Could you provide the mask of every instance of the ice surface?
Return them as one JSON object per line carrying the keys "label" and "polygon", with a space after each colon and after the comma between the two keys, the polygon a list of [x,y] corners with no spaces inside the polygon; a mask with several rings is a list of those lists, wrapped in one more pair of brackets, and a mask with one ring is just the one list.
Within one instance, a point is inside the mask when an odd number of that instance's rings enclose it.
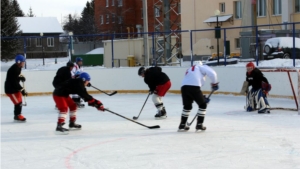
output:
{"label": "ice surface", "polygon": [[[207,110],[206,118],[204,123],[207,128],[205,132],[195,133],[195,122],[187,133],[177,132],[182,109],[181,96],[174,94],[168,94],[163,99],[168,115],[166,120],[154,120],[156,110],[150,98],[146,104],[138,122],[151,126],[160,125],[160,129],[148,129],[117,116],[108,112],[101,112],[89,106],[78,111],[77,122],[83,126],[82,130],[76,131],[70,131],[70,135],[54,135],[58,115],[54,107],[52,96],[31,96],[27,98],[27,106],[23,108],[23,113],[27,119],[27,123],[13,123],[13,105],[8,97],[1,97],[1,155],[1,168],[6,169],[91,169],[195,169],[203,168],[216,169],[239,169],[243,168],[252,169],[295,169],[300,168],[300,117],[296,112],[290,111],[274,110],[269,114],[257,114],[257,112],[245,112],[243,108],[245,103],[245,97],[239,96],[212,95]],[[93,95],[102,101],[110,110],[130,118],[138,115],[148,94],[117,94],[113,96],[102,95]],[[270,105],[294,108],[295,103],[288,99],[278,99],[270,98]],[[189,119],[190,122],[198,110],[195,103]]]}

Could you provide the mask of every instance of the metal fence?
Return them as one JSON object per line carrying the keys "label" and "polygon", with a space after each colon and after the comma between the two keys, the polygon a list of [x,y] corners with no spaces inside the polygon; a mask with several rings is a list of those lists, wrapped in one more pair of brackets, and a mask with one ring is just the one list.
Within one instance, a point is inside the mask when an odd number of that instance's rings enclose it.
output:
{"label": "metal fence", "polygon": [[[258,65],[260,60],[264,60],[264,44],[267,39],[274,37],[293,37],[293,49],[291,55],[293,64],[295,67],[295,60],[300,58],[296,53],[295,37],[300,37],[300,29],[295,28],[300,26],[300,22],[290,23],[265,25],[218,28],[194,30],[188,30],[164,32],[133,33],[111,34],[78,35],[50,36],[31,36],[9,37],[1,37],[1,41],[18,40],[17,53],[24,54],[26,58],[46,58],[69,57],[73,54],[75,55],[82,54],[98,54],[102,52],[104,55],[104,66],[109,67],[118,67],[148,65],[177,65],[181,66],[183,61],[188,61],[192,64],[196,60],[201,60],[205,62],[211,61],[215,61],[217,65],[227,65],[231,58],[247,59],[251,58],[256,60]],[[134,57],[134,63],[129,59]],[[2,60],[6,57],[2,55]]]}

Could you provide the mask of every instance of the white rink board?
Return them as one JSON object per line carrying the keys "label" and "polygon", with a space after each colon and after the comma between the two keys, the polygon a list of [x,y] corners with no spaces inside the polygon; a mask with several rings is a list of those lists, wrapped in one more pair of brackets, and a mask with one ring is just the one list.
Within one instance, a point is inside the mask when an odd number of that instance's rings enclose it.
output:
{"label": "white rink board", "polygon": [[[91,84],[98,88],[102,90],[148,90],[147,86],[144,82],[142,78],[137,75],[138,70],[139,66],[134,68],[111,68],[91,69],[86,71],[92,76]],[[237,67],[211,67],[216,71],[218,75],[220,89],[217,91],[227,93],[232,93],[236,94],[240,92],[243,83],[246,75],[245,68]],[[52,81],[55,75],[56,71],[28,71],[23,69],[22,74],[26,75],[26,88],[29,93],[44,93],[53,91]],[[288,76],[286,72],[263,72],[269,81],[272,85],[272,89],[269,95],[286,96],[292,96],[292,93],[289,81],[288,80]],[[162,67],[164,72],[170,77],[172,83],[171,90],[176,90],[180,91],[181,86],[181,82],[187,68],[175,67]],[[291,72],[291,77],[296,93],[298,93],[298,89],[297,85],[298,80],[296,72]],[[3,87],[1,87],[1,94],[4,94],[4,83],[6,76],[6,72],[1,72],[1,84],[3,84]],[[208,78],[206,84],[202,89],[204,91],[210,91],[210,81]],[[95,90],[90,88],[87,90]]]}

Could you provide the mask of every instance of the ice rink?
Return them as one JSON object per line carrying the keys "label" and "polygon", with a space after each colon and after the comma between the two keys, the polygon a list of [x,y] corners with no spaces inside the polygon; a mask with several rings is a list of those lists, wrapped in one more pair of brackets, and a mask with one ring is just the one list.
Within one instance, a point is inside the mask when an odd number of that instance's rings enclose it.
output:
{"label": "ice rink", "polygon": [[[188,132],[177,132],[182,109],[181,96],[176,94],[168,94],[163,98],[168,116],[166,120],[154,120],[156,110],[150,97],[138,121],[149,126],[160,125],[161,129],[149,129],[124,119],[108,112],[102,112],[87,106],[77,112],[77,123],[82,124],[82,130],[70,131],[69,135],[55,135],[55,131],[58,113],[54,108],[53,96],[31,96],[27,98],[27,106],[23,108],[23,113],[27,119],[27,123],[13,123],[13,105],[8,97],[1,97],[1,168],[6,169],[125,169],[238,169],[300,169],[300,117],[297,112],[291,111],[274,110],[269,114],[257,114],[257,112],[245,112],[243,108],[245,104],[245,97],[239,96],[212,95],[204,123],[207,128],[204,132],[195,133],[195,122]],[[102,94],[98,94],[94,97],[101,100],[106,107],[113,111],[129,118],[138,115],[148,94],[117,94],[113,96],[109,96]],[[293,100],[272,98],[268,100],[272,106],[295,107]],[[197,107],[195,103],[189,119],[189,123],[196,113]]]}

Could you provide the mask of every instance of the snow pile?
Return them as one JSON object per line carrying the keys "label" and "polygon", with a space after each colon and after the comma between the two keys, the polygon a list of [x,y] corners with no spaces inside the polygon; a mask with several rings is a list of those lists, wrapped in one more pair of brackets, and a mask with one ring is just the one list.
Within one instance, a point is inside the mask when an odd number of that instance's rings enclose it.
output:
{"label": "snow pile", "polygon": [[104,48],[97,48],[93,50],[85,54],[104,54]]}

